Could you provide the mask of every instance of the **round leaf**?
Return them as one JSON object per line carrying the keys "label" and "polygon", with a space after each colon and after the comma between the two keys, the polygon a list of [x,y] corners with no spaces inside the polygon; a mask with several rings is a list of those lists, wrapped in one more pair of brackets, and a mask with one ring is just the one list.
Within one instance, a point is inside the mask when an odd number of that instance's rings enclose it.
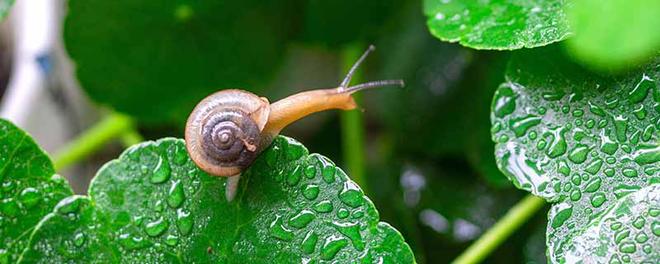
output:
{"label": "round leaf", "polygon": [[493,139],[496,143],[496,156],[499,168],[519,187],[555,203],[549,214],[548,234],[549,257],[556,262],[561,262],[575,234],[586,226],[592,218],[606,211],[609,206],[629,193],[660,180],[660,133],[660,73],[657,62],[618,77],[600,77],[589,73],[571,63],[553,48],[521,52],[512,57],[507,74],[507,82],[501,85],[494,95],[491,112]]}
{"label": "round leaf", "polygon": [[263,86],[277,66],[282,56],[289,27],[288,5],[277,1],[215,1],[211,0],[195,1],[129,1],[73,0],[68,2],[68,13],[64,28],[64,40],[68,51],[75,63],[77,76],[83,88],[92,99],[148,122],[182,122],[195,105],[204,97],[220,89],[233,88],[256,90]]}
{"label": "round leaf", "polygon": [[237,195],[234,201],[228,203],[224,197],[226,178],[210,176],[197,168],[187,155],[184,142],[178,139],[165,139],[135,146],[101,169],[90,187],[90,195],[100,210],[109,216],[111,227],[118,237],[123,262],[161,262],[165,261],[200,262],[251,262],[300,263],[314,259],[323,262],[347,262],[351,261],[413,263],[414,259],[410,249],[398,232],[386,223],[381,222],[374,206],[357,185],[329,160],[318,154],[309,154],[301,144],[285,137],[279,137],[241,177]]}
{"label": "round leaf", "polygon": [[565,39],[571,33],[564,9],[572,1],[566,0],[553,1],[535,0],[524,0],[520,1],[508,0],[482,1],[472,0],[424,0],[424,12],[427,17],[427,26],[432,34],[443,41],[458,42],[465,46],[477,49],[485,49],[508,50],[542,46]]}
{"label": "round leaf", "polygon": [[31,137],[8,121],[0,119],[0,263],[13,263],[18,259],[19,255],[27,245],[30,233],[44,215],[49,214],[60,200],[72,194],[72,191],[65,179],[55,174],[52,163],[44,152],[34,141]]}

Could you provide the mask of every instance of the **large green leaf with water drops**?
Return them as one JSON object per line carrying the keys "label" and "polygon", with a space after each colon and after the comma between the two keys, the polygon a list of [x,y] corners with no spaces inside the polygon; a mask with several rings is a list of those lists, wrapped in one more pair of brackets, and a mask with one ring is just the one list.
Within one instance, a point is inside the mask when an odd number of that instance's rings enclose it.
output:
{"label": "large green leaf with water drops", "polygon": [[93,100],[112,107],[146,122],[167,122],[182,123],[196,103],[206,96],[220,89],[238,88],[256,91],[262,90],[280,64],[294,16],[290,1],[258,0],[234,1],[196,0],[166,1],[144,0],[139,1],[129,0],[106,1],[102,0],[68,0],[68,14],[65,21],[63,38],[68,52],[75,64],[77,77],[82,87]]}
{"label": "large green leaf with water drops", "polygon": [[0,119],[0,263],[13,263],[26,246],[31,232],[43,216],[51,212],[57,203],[62,199],[72,194],[72,190],[63,178],[55,174],[53,166],[47,155],[38,146],[31,137],[8,121]]}
{"label": "large green leaf with water drops", "polygon": [[575,262],[572,260],[581,260],[585,263],[639,263],[657,263],[660,257],[660,184],[653,184],[624,197],[611,206],[602,214],[592,221],[589,226],[575,237],[574,242],[566,256],[567,262]]}
{"label": "large green leaf with water drops", "polygon": [[507,81],[499,87],[494,96],[492,107],[493,139],[496,143],[496,156],[499,168],[510,178],[515,185],[555,203],[549,213],[549,221],[547,233],[550,259],[561,263],[576,234],[582,230],[621,199],[632,192],[660,181],[660,68],[657,60],[641,68],[633,69],[621,76],[597,76],[573,64],[554,47],[519,52],[512,57],[506,77]]}
{"label": "large green leaf with water drops", "polygon": [[30,244],[20,257],[19,263],[119,263],[120,258],[118,247],[112,239],[112,233],[103,214],[96,209],[88,197],[75,195],[65,198],[56,206],[53,212],[45,216],[36,227],[30,238]]}
{"label": "large green leaf with water drops", "polygon": [[571,25],[575,32],[575,36],[567,41],[567,45],[574,54],[586,64],[592,67],[604,69],[610,68],[621,69],[632,63],[643,63],[652,55],[656,54],[660,49],[660,1],[636,0],[611,0],[607,1],[593,0],[576,1],[575,7],[569,13]]}
{"label": "large green leaf with water drops", "polygon": [[15,0],[0,0],[0,19],[3,19],[7,14],[14,1]]}
{"label": "large green leaf with water drops", "polygon": [[319,263],[362,261],[368,263],[413,263],[414,259],[410,249],[398,232],[388,224],[379,221],[379,215],[372,203],[354,182],[328,159],[318,154],[309,154],[305,147],[290,138],[279,137],[242,176],[235,201],[227,202],[224,197],[226,178],[210,176],[197,168],[188,157],[184,142],[178,139],[166,139],[141,144],[129,149],[117,159],[105,165],[93,180],[89,193],[99,210],[108,216],[110,227],[120,246],[122,261],[147,263],[180,261],[245,263],[250,262],[299,263],[313,260]]}
{"label": "large green leaf with water drops", "polygon": [[432,34],[443,41],[458,42],[465,46],[478,49],[486,49],[507,50],[542,46],[565,39],[571,33],[564,9],[571,4],[572,0],[556,0],[552,1],[538,0],[499,0],[489,1],[467,0],[424,0],[424,12],[427,17],[427,26]]}

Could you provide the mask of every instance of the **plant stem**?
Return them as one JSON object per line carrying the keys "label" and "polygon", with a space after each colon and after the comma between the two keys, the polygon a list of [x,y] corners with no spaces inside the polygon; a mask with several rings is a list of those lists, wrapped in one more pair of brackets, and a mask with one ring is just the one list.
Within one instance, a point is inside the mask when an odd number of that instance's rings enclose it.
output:
{"label": "plant stem", "polygon": [[[128,131],[134,131],[134,123],[132,119],[124,115],[116,113],[112,113],[96,124],[72,141],[67,144],[64,148],[54,155],[54,166],[57,172],[87,157],[104,146],[109,141],[123,135]],[[134,134],[132,140],[136,139]]]}
{"label": "plant stem", "polygon": [[482,261],[498,246],[540,209],[545,205],[545,200],[530,194],[525,197],[509,210],[506,215],[502,218],[458,257],[452,262],[455,264],[469,264],[478,263]]}
{"label": "plant stem", "polygon": [[144,139],[140,133],[133,127],[130,127],[132,128],[127,131],[126,131],[121,135],[120,140],[123,146],[127,148],[133,145],[140,143],[144,141]]}
{"label": "plant stem", "polygon": [[[364,127],[362,112],[357,109],[353,110],[340,112],[341,135],[343,158],[347,171],[351,178],[366,192],[368,191],[367,184],[365,177]],[[353,44],[343,48],[341,55],[341,69],[343,73],[346,73],[358,59],[363,51],[362,45],[357,44]],[[354,75],[352,79],[352,83],[359,83],[363,78],[360,69]],[[360,94],[354,94],[353,97],[359,103],[361,98]]]}

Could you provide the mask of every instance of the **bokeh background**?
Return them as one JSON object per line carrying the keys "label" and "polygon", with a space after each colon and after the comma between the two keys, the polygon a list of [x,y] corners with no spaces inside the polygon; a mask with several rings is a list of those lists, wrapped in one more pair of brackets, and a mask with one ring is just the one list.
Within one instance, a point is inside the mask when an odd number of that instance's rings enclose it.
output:
{"label": "bokeh background", "polygon": [[[382,219],[400,230],[412,248],[419,263],[446,263],[453,259],[526,194],[516,189],[496,168],[490,136],[489,110],[493,92],[503,78],[509,52],[479,51],[440,41],[429,33],[420,1],[317,0],[241,1],[27,0],[17,1],[8,18],[0,26],[0,114],[30,132],[47,151],[55,155],[74,138],[108,116],[120,113],[129,117],[146,140],[168,137],[182,137],[186,118],[196,103],[211,92],[226,88],[243,88],[275,101],[300,91],[337,86],[350,66],[370,43],[377,47],[364,64],[354,82],[400,78],[406,81],[406,88],[385,88],[366,91],[359,95],[360,109],[352,112],[330,111],[313,115],[285,129],[283,133],[304,143],[310,151],[327,155],[358,181],[379,210]],[[546,212],[545,208],[488,257],[485,263],[545,263],[545,242]],[[84,193],[90,180],[101,165],[119,155],[126,146],[118,139],[81,163],[61,171],[71,182],[77,192]]]}

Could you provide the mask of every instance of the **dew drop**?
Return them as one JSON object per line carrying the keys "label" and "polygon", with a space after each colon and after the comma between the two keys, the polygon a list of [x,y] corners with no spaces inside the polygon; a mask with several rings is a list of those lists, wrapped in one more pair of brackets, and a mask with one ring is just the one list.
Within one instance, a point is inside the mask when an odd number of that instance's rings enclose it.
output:
{"label": "dew drop", "polygon": [[631,242],[623,242],[625,243],[621,243],[619,247],[619,250],[624,253],[633,253],[636,251],[636,247],[635,243]]}
{"label": "dew drop", "polygon": [[587,146],[582,144],[578,144],[571,150],[568,157],[573,163],[580,164],[584,162],[585,161],[590,150]]}
{"label": "dew drop", "polygon": [[308,210],[303,210],[294,216],[289,220],[289,225],[295,228],[301,229],[307,227],[311,221],[312,222],[316,217],[316,216],[312,211]]}
{"label": "dew drop", "polygon": [[521,137],[525,135],[529,129],[541,123],[542,118],[538,116],[533,115],[529,115],[527,116],[518,118],[514,118],[509,121],[511,129],[512,129],[514,133],[517,137]]}
{"label": "dew drop", "polygon": [[303,190],[303,195],[306,199],[311,200],[313,200],[317,198],[320,191],[319,188],[319,186],[314,184],[310,184],[306,186],[305,186]]}
{"label": "dew drop", "polygon": [[597,208],[601,206],[606,200],[606,198],[604,194],[602,193],[595,193],[591,198],[591,205]]}
{"label": "dew drop", "polygon": [[193,224],[193,220],[191,214],[183,209],[179,209],[177,212],[177,222],[176,222],[179,232],[183,235],[189,235],[192,230]]}
{"label": "dew drop", "polygon": [[556,229],[563,225],[571,216],[573,211],[573,209],[572,205],[564,203],[560,204],[556,204],[552,209],[551,215],[552,214],[554,215],[551,221],[551,226]]}
{"label": "dew drop", "polygon": [[176,208],[180,207],[183,203],[185,199],[184,188],[183,190],[183,185],[180,180],[178,180],[173,182],[168,192],[167,203],[171,208]]}
{"label": "dew drop", "polygon": [[81,247],[84,243],[86,239],[85,234],[81,232],[79,232],[75,234],[73,240],[75,246],[77,247]]}
{"label": "dew drop", "polygon": [[345,204],[353,208],[359,207],[363,204],[364,200],[363,196],[358,186],[354,182],[350,181],[345,181],[343,187],[339,195],[340,200]]}
{"label": "dew drop", "polygon": [[293,240],[294,236],[294,232],[284,227],[283,224],[282,219],[280,215],[277,215],[275,219],[270,225],[269,230],[271,235],[276,238],[285,241],[289,241]]}
{"label": "dew drop", "polygon": [[322,213],[327,213],[332,211],[333,210],[333,206],[331,202],[326,200],[325,201],[321,201],[314,206],[314,210],[317,212]]}
{"label": "dew drop", "polygon": [[304,253],[309,254],[313,253],[315,249],[318,239],[318,235],[313,231],[309,231],[306,235],[302,242],[301,246]]}
{"label": "dew drop", "polygon": [[496,91],[493,101],[494,101],[494,112],[495,116],[502,118],[514,112],[516,106],[515,99],[515,95],[513,91],[510,87],[502,87]]}
{"label": "dew drop", "polygon": [[297,185],[300,181],[303,173],[300,165],[297,165],[292,172],[288,174],[287,179],[287,184],[291,186],[293,186]]}
{"label": "dew drop", "polygon": [[340,223],[334,222],[333,224],[338,231],[345,236],[351,241],[354,248],[358,251],[364,250],[365,244],[361,235],[358,223]]}
{"label": "dew drop", "polygon": [[313,165],[309,165],[304,169],[304,173],[307,178],[310,179],[314,178],[316,175],[316,169]]}
{"label": "dew drop", "polygon": [[19,198],[22,204],[28,209],[32,208],[40,202],[42,198],[41,194],[37,189],[33,188],[25,188],[20,194],[20,198]]}
{"label": "dew drop", "polygon": [[171,169],[168,162],[164,159],[160,157],[159,158],[158,163],[153,171],[151,176],[150,181],[155,184],[158,183],[162,183],[168,180],[170,176],[171,172]]}
{"label": "dew drop", "polygon": [[159,217],[159,218],[153,221],[149,222],[145,225],[145,231],[149,236],[154,237],[161,235],[168,228],[169,224],[167,220],[162,217]]}
{"label": "dew drop", "polygon": [[173,235],[169,234],[171,235],[167,235],[165,239],[165,244],[167,244],[169,246],[176,246],[178,244],[179,238],[177,236]]}
{"label": "dew drop", "polygon": [[321,259],[326,260],[332,260],[340,250],[344,248],[348,243],[347,239],[334,235],[332,235],[327,238],[321,248]]}

